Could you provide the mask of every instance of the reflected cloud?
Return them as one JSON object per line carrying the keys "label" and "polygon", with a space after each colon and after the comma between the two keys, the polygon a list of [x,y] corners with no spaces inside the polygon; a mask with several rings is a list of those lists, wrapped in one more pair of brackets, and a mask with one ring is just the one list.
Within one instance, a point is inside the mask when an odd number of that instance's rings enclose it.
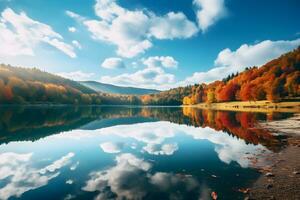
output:
{"label": "reflected cloud", "polygon": [[152,164],[131,154],[127,153],[116,156],[116,165],[106,170],[94,172],[90,173],[90,178],[86,183],[82,190],[90,192],[98,191],[99,193],[95,199],[141,199],[147,195],[149,198],[153,194],[167,195],[169,199],[173,197],[179,197],[179,199],[183,199],[192,192],[197,193],[199,184],[195,179],[189,176],[160,172],[152,174],[150,171]]}
{"label": "reflected cloud", "polygon": [[73,164],[70,168],[71,172],[72,171],[76,170],[79,165],[80,162],[78,160],[77,162]]}
{"label": "reflected cloud", "polygon": [[117,153],[121,152],[122,148],[123,150],[124,145],[125,144],[120,142],[116,143],[110,142],[104,142],[106,143],[101,143],[100,146],[103,151],[107,153]]}
{"label": "reflected cloud", "polygon": [[162,144],[164,145],[156,144],[148,144],[142,149],[144,150],[148,153],[154,155],[173,155],[175,151],[179,150],[178,149],[178,147],[177,143],[172,143],[174,144]]}
{"label": "reflected cloud", "polygon": [[70,185],[74,183],[75,182],[71,179],[69,179],[66,181],[67,182],[65,183]]}
{"label": "reflected cloud", "polygon": [[24,193],[31,190],[47,185],[49,181],[59,175],[59,169],[69,164],[70,160],[74,155],[72,152],[55,161],[51,164],[41,169],[35,168],[30,165],[32,158],[33,153],[24,154],[20,154],[9,152],[7,153],[0,154],[0,180],[5,180],[6,184],[0,189],[0,199],[8,199],[13,196],[20,197]]}
{"label": "reflected cloud", "polygon": [[220,160],[228,164],[233,161],[237,162],[240,166],[245,168],[251,166],[251,159],[247,159],[252,157],[256,157],[256,153],[263,149],[266,150],[265,146],[259,145],[248,144],[243,140],[229,135],[224,132],[220,131],[216,131],[208,127],[199,129],[192,127],[181,127],[182,131],[185,131],[186,134],[193,136],[194,139],[201,140],[207,140],[215,145],[215,152],[217,153]]}
{"label": "reflected cloud", "polygon": [[64,156],[60,159],[54,162],[53,164],[49,165],[46,167],[40,170],[41,175],[42,174],[44,174],[48,171],[49,172],[53,172],[68,164],[69,164],[70,160],[75,154],[72,152],[69,153],[65,156]]}
{"label": "reflected cloud", "polygon": [[[244,168],[251,166],[251,157],[256,157],[256,152],[263,150],[267,150],[264,146],[260,145],[248,144],[243,140],[233,136],[229,135],[225,132],[221,131],[217,131],[208,127],[203,128],[176,124],[169,122],[161,121],[159,122],[150,122],[131,125],[122,125],[99,129],[92,131],[87,131],[77,130],[70,133],[56,135],[55,138],[64,138],[65,134],[69,138],[73,137],[77,139],[80,135],[81,139],[100,136],[116,136],[122,138],[128,138],[133,139],[145,145],[141,148],[146,152],[155,155],[173,155],[179,148],[179,144],[164,144],[167,139],[173,138],[177,135],[182,134],[189,136],[196,140],[207,140],[216,146],[214,149],[220,160],[228,164],[234,161]],[[100,147],[105,151],[105,147],[108,152],[114,152],[118,153],[122,151],[114,144],[106,143]]]}

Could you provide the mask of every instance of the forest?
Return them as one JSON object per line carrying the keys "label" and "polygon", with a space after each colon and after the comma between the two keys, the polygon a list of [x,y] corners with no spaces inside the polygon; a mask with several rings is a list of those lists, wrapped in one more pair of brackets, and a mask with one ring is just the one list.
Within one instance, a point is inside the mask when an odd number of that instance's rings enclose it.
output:
{"label": "forest", "polygon": [[31,69],[28,68],[14,67],[8,65],[0,64],[0,104],[76,104],[81,104],[85,105],[94,104],[101,105],[108,104],[112,105],[121,104],[137,104],[138,98],[134,96],[126,95],[118,95],[102,93],[99,93],[77,82],[48,73],[35,68]]}
{"label": "forest", "polygon": [[300,51],[300,46],[297,49],[267,63],[260,67],[251,67],[240,73],[230,75],[221,81],[216,81],[209,84],[199,84],[191,87],[191,93],[183,98],[183,104],[188,105],[202,103],[212,103],[234,101],[249,101],[268,100],[274,102],[297,99],[300,95]]}
{"label": "forest", "polygon": [[62,104],[89,105],[91,104],[100,105],[191,105],[201,103],[213,103],[235,101],[249,101],[268,100],[274,102],[299,99],[300,95],[300,46],[298,48],[271,61],[260,67],[255,66],[246,68],[243,72],[232,74],[222,80],[215,81],[209,84],[202,83],[188,86],[175,88],[155,94],[139,95],[122,95],[96,92],[96,91],[77,82],[48,73],[35,68],[30,69],[1,64],[0,67],[0,104]]}

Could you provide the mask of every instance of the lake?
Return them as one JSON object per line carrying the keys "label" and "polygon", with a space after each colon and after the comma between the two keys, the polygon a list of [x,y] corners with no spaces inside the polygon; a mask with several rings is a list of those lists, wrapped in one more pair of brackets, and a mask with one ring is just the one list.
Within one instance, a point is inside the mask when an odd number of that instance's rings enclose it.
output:
{"label": "lake", "polygon": [[63,199],[157,199],[210,199],[211,191],[216,191],[220,199],[243,199],[243,194],[240,190],[248,187],[257,180],[260,174],[256,168],[267,164],[270,154],[280,151],[286,144],[285,137],[276,135],[258,126],[262,122],[276,120],[290,117],[294,114],[271,113],[273,114],[215,111],[203,110],[192,108],[170,107],[118,107],[84,106],[80,107],[68,106],[33,106],[15,107],[0,107],[0,199],[26,199],[30,200]]}

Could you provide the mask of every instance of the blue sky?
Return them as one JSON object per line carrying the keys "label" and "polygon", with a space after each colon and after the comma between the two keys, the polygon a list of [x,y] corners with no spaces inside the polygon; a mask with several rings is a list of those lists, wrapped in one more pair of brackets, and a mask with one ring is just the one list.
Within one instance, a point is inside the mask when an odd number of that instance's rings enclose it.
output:
{"label": "blue sky", "polygon": [[220,79],[229,74],[240,71],[249,66],[260,65],[267,61],[295,48],[300,45],[300,28],[299,14],[300,2],[296,0],[162,0],[59,0],[0,0],[0,63],[29,67],[35,67],[76,80],[93,80],[120,85],[162,89],[202,82],[209,82]]}

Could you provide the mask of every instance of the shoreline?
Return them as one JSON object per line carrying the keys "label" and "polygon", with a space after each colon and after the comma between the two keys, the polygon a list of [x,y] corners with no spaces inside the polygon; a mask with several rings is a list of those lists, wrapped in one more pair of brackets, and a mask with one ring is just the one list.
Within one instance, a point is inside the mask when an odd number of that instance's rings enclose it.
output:
{"label": "shoreline", "polygon": [[288,119],[259,124],[264,128],[268,129],[276,134],[279,134],[288,136],[287,141],[288,145],[281,151],[275,154],[269,158],[272,162],[272,164],[263,168],[263,169],[258,170],[262,173],[258,180],[253,184],[249,191],[251,191],[246,196],[246,198],[251,199],[289,199],[293,200],[296,199],[300,199],[300,132],[300,114],[295,114],[295,116]]}
{"label": "shoreline", "polygon": [[293,102],[280,102],[276,103],[268,101],[237,101],[235,102],[211,103],[212,104],[203,103],[192,105],[184,105],[181,107],[193,107],[203,109],[219,110],[230,111],[251,112],[261,112],[265,113],[270,112],[285,112],[300,113],[300,103],[299,101]]}

